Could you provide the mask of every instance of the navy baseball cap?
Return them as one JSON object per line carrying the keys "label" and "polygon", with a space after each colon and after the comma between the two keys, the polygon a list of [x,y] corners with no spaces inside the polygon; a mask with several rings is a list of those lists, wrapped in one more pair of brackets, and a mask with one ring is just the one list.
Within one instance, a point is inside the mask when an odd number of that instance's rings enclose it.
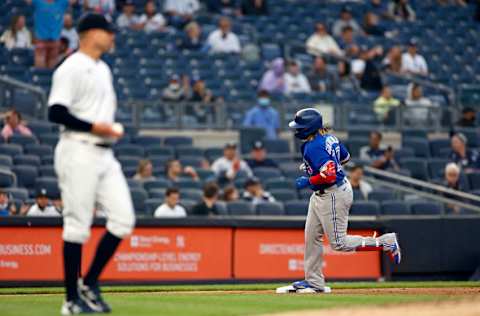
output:
{"label": "navy baseball cap", "polygon": [[106,17],[100,14],[94,13],[87,13],[81,17],[77,27],[77,32],[80,33],[93,29],[100,29],[111,33],[115,33],[115,28],[113,24],[108,21]]}
{"label": "navy baseball cap", "polygon": [[263,149],[265,148],[263,142],[261,141],[255,141],[253,145],[253,149],[252,147],[253,150],[258,150]]}
{"label": "navy baseball cap", "polygon": [[37,198],[42,197],[48,197],[48,193],[46,189],[44,188],[38,188],[36,192],[36,196]]}

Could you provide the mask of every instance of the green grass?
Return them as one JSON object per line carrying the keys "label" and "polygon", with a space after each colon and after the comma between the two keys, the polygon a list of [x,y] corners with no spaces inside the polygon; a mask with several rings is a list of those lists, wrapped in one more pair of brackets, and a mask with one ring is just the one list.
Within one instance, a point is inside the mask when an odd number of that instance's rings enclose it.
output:
{"label": "green grass", "polygon": [[[384,294],[368,295],[363,294],[321,295],[273,295],[273,290],[278,284],[263,284],[243,285],[207,285],[189,286],[185,285],[167,286],[125,286],[105,287],[105,297],[114,309],[113,316],[132,315],[138,316],[169,315],[181,316],[186,315],[211,316],[258,315],[268,313],[307,309],[315,309],[364,305],[375,305],[442,300],[446,299],[433,295]],[[5,316],[37,316],[58,315],[63,298],[62,290],[58,288],[24,288],[10,289],[2,288],[0,292],[0,315]],[[407,282],[363,283],[335,283],[331,284],[334,289],[377,288],[397,288],[440,287],[479,287],[480,283],[464,282],[429,282],[415,283]],[[272,289],[272,295],[263,292],[240,294],[222,294],[207,291],[232,290],[246,290],[250,291]],[[206,291],[198,293],[191,293],[187,291]]]}

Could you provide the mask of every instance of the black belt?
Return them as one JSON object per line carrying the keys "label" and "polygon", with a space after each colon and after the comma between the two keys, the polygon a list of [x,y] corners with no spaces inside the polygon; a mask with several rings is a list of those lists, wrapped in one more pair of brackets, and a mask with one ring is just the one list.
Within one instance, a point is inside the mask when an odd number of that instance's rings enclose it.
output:
{"label": "black belt", "polygon": [[324,191],[330,188],[335,185],[338,187],[339,187],[345,184],[346,182],[347,181],[343,180],[344,181],[338,184],[334,184],[326,188],[315,191],[315,195],[319,196],[325,194],[326,192]]}
{"label": "black belt", "polygon": [[109,149],[112,148],[112,144],[106,143],[96,143],[95,146],[100,147],[105,149]]}

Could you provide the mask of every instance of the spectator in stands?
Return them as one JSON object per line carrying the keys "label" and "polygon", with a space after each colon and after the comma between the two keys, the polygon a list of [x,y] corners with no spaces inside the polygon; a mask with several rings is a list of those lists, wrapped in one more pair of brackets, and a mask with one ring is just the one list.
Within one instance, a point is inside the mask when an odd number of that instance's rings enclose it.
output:
{"label": "spectator in stands", "polygon": [[407,52],[403,53],[402,58],[402,65],[401,72],[408,74],[425,76],[428,75],[428,69],[427,64],[425,58],[421,55],[417,53],[417,40],[411,40],[408,45],[408,49]]}
{"label": "spectator in stands", "polygon": [[[451,162],[446,165],[444,175],[445,173],[445,178],[443,181],[443,185],[448,188],[464,192],[468,191],[468,187],[466,184],[465,179],[466,178],[462,177],[461,170],[455,163]],[[446,204],[447,212],[449,213],[458,214],[461,212],[461,208],[457,206],[450,204]],[[459,199],[457,196],[446,193],[444,193],[443,196],[453,199]]]}
{"label": "spectator in stands", "polygon": [[202,201],[195,205],[192,210],[192,215],[207,216],[218,215],[219,213],[217,209],[216,203],[218,199],[219,193],[219,189],[218,185],[214,182],[210,182],[205,184],[203,188],[203,194]]}
{"label": "spectator in stands", "polygon": [[368,5],[368,11],[369,11],[384,19],[391,19],[395,18],[388,12],[388,9],[383,0],[371,0],[369,4]]}
{"label": "spectator in stands", "polygon": [[315,33],[311,35],[308,39],[306,43],[306,48],[308,53],[316,56],[327,55],[338,56],[343,56],[343,51],[342,51],[333,37],[329,35],[325,26],[323,23],[316,23],[315,29]]}
{"label": "spectator in stands", "polygon": [[216,97],[210,89],[208,89],[204,80],[197,76],[192,77],[192,87],[191,92],[188,100],[195,103],[186,107],[185,113],[194,117],[200,123],[207,123],[214,114],[214,109],[208,105],[214,102],[223,102],[223,97]]}
{"label": "spectator in stands", "polygon": [[355,78],[351,73],[351,64],[346,61],[342,60],[338,62],[337,67],[338,81],[337,79],[339,89],[342,90],[352,90],[357,88],[358,87],[358,83]]}
{"label": "spectator in stands", "polygon": [[165,173],[168,180],[175,182],[179,181],[182,176],[184,177],[188,177],[195,181],[199,181],[199,177],[195,169],[191,166],[189,166],[183,167],[180,161],[176,159],[173,159],[168,161],[165,167]]}
{"label": "spectator in stands", "polygon": [[229,202],[237,201],[239,198],[239,193],[235,186],[228,186],[224,188],[222,198],[223,201],[228,203]]}
{"label": "spectator in stands", "polygon": [[362,32],[361,28],[357,22],[353,19],[351,11],[346,7],[345,7],[341,10],[340,15],[340,19],[336,20],[333,26],[333,27],[332,31],[334,36],[340,36],[342,32],[345,27],[350,27],[355,34],[362,34]]}
{"label": "spectator in stands", "polygon": [[278,133],[280,126],[280,117],[278,112],[271,104],[269,93],[265,90],[259,90],[257,100],[257,105],[250,109],[246,114],[243,122],[243,126],[248,127],[254,127],[263,128],[266,133],[266,138],[271,139],[277,139]]}
{"label": "spectator in stands", "polygon": [[416,107],[429,107],[433,106],[433,104],[431,100],[423,96],[423,91],[422,86],[416,83],[412,83],[408,85],[407,90],[407,98],[405,102],[407,106]]}
{"label": "spectator in stands", "polygon": [[317,56],[314,61],[313,66],[308,76],[309,83],[313,91],[318,92],[325,92],[329,91],[332,92],[336,90],[336,78],[335,74],[328,69],[325,61],[321,56]]}
{"label": "spectator in stands", "polygon": [[72,51],[69,48],[69,39],[65,37],[61,37],[59,43],[60,41],[58,60],[58,64],[62,63],[66,57],[67,58],[70,55]]}
{"label": "spectator in stands", "polygon": [[154,213],[154,217],[161,218],[179,218],[186,217],[187,215],[185,208],[179,204],[180,197],[180,193],[179,189],[175,188],[167,188],[165,195],[165,199],[164,203],[157,208]]}
{"label": "spectator in stands", "polygon": [[339,43],[340,48],[343,50],[344,54],[347,54],[347,52],[351,47],[356,46],[356,44],[354,36],[353,28],[349,26],[346,26],[342,29],[340,38]]}
{"label": "spectator in stands", "polygon": [[193,18],[196,13],[200,8],[200,4],[198,0],[166,0],[164,4],[164,11],[167,15],[170,24],[176,27],[181,28],[193,20]]}
{"label": "spectator in stands", "polygon": [[460,119],[457,123],[456,125],[460,127],[477,127],[476,111],[473,108],[469,107],[465,107],[462,111],[462,115]]}
{"label": "spectator in stands", "polygon": [[141,15],[138,21],[139,27],[141,29],[148,33],[157,32],[166,32],[166,26],[167,22],[162,14],[156,11],[156,6],[154,1],[151,0],[146,2],[145,7],[145,13]]}
{"label": "spectator in stands", "polygon": [[199,102],[208,103],[216,101],[220,101],[219,98],[215,97],[210,89],[207,88],[205,81],[201,78],[197,76],[193,76],[191,82],[192,80],[192,93],[190,97],[190,101],[195,102]]}
{"label": "spectator in stands", "polygon": [[181,49],[192,50],[197,51],[202,49],[203,45],[201,35],[201,29],[198,23],[197,23],[193,21],[193,22],[188,23],[185,27],[185,32],[184,36],[180,40],[177,46]]}
{"label": "spectator in stands", "polygon": [[256,141],[254,144],[250,153],[250,159],[245,160],[251,169],[254,169],[258,167],[267,167],[278,168],[278,166],[276,162],[271,159],[267,157],[267,151],[262,141]]}
{"label": "spectator in stands", "polygon": [[397,163],[394,158],[394,150],[390,145],[386,150],[381,149],[382,134],[377,131],[372,131],[370,134],[369,145],[365,146],[360,149],[360,159],[366,161],[370,163],[372,167],[385,170],[390,169],[399,170],[399,167]]}
{"label": "spectator in stands", "polygon": [[238,13],[239,13],[238,7],[239,8],[238,4],[236,0],[207,0],[206,2],[209,12],[216,13],[214,14],[227,15],[232,16]]}
{"label": "spectator in stands", "polygon": [[268,15],[269,13],[267,0],[241,0],[240,9],[241,14],[246,15],[254,15],[258,16],[263,15]]}
{"label": "spectator in stands", "polygon": [[32,48],[32,37],[30,32],[26,26],[25,16],[21,15],[14,15],[11,19],[10,25],[4,32],[0,38],[0,42],[9,50],[16,48],[23,48],[28,49]]}
{"label": "spectator in stands", "polygon": [[283,58],[275,58],[270,65],[270,69],[265,72],[262,77],[260,82],[259,89],[264,90],[271,94],[283,94],[285,91],[284,68],[284,62]]}
{"label": "spectator in stands", "polygon": [[379,121],[382,122],[386,122],[389,117],[389,113],[391,113],[392,109],[397,107],[400,105],[400,101],[392,96],[391,90],[388,86],[384,86],[379,97],[374,101],[374,105],[373,109],[376,114]]}
{"label": "spectator in stands", "polygon": [[225,145],[224,150],[224,155],[216,160],[214,162],[211,167],[212,170],[221,183],[223,183],[234,180],[239,172],[241,172],[250,178],[253,174],[250,168],[246,162],[238,157],[237,151],[237,147],[236,143],[230,142]]}
{"label": "spectator in stands", "polygon": [[31,206],[27,211],[26,216],[33,216],[38,217],[42,216],[49,217],[57,217],[62,216],[56,209],[53,205],[50,205],[50,201],[46,189],[42,188],[37,191],[36,198],[36,203]]}
{"label": "spectator in stands", "polygon": [[389,51],[383,61],[383,66],[390,71],[394,73],[398,73],[402,72],[402,52],[400,47],[398,46],[393,46]]}
{"label": "spectator in stands", "polygon": [[263,202],[275,202],[275,198],[269,192],[264,190],[262,185],[259,179],[255,177],[251,177],[245,182],[244,189],[245,189],[242,196],[243,199],[252,203],[257,204]]}
{"label": "spectator in stands", "polygon": [[33,6],[35,37],[35,67],[42,68],[52,68],[57,64],[59,51],[59,41],[63,23],[63,16],[69,5],[75,2],[77,0],[59,0],[55,1],[47,0],[25,0]]}
{"label": "spectator in stands", "polygon": [[300,66],[297,62],[292,60],[288,65],[287,71],[284,76],[285,86],[285,94],[290,95],[290,94],[305,93],[311,93],[311,88],[309,82],[307,78],[301,71]]}
{"label": "spectator in stands", "polygon": [[7,192],[0,188],[0,217],[4,217],[14,215],[17,213],[15,204],[10,202],[9,194]]}
{"label": "spectator in stands", "polygon": [[10,109],[6,114],[4,120],[4,126],[1,132],[1,134],[6,142],[11,136],[16,134],[28,136],[33,136],[31,131],[25,124],[22,120],[22,117],[20,113],[14,109]]}
{"label": "spectator in stands", "polygon": [[64,208],[63,201],[62,201],[60,193],[58,193],[53,196],[51,202],[53,206],[54,206],[57,211],[57,212],[62,213]]}
{"label": "spectator in stands", "polygon": [[150,160],[146,159],[143,159],[139,161],[136,174],[133,177],[134,180],[143,181],[154,180],[155,178],[153,175],[153,166]]}
{"label": "spectator in stands", "polygon": [[415,12],[412,8],[408,3],[408,0],[392,0],[389,5],[388,10],[389,14],[394,17],[395,20],[399,22],[402,21],[411,21],[409,22],[415,21],[416,16]]}
{"label": "spectator in stands", "polygon": [[239,38],[231,30],[231,22],[229,18],[225,17],[221,17],[218,24],[218,28],[208,35],[207,44],[210,51],[214,53],[241,53],[241,48]]}
{"label": "spectator in stands", "polygon": [[115,0],[80,0],[83,5],[84,11],[89,11],[101,14],[107,16],[110,20],[113,15],[115,11]]}
{"label": "spectator in stands", "polygon": [[389,37],[394,34],[393,33],[387,32],[387,30],[380,24],[378,16],[372,12],[368,12],[364,15],[363,24],[363,29],[366,34],[369,35],[381,37]]}
{"label": "spectator in stands", "polygon": [[355,166],[351,167],[348,174],[348,178],[353,189],[354,193],[359,193],[365,199],[367,199],[369,194],[373,189],[371,185],[366,181],[363,179],[364,173],[363,167],[359,165],[353,165]]}
{"label": "spectator in stands", "polygon": [[127,29],[138,30],[142,28],[142,26],[140,22],[140,18],[135,13],[135,8],[134,4],[132,0],[126,0],[122,8],[122,12],[117,18],[116,22],[117,26],[121,29]]}
{"label": "spectator in stands", "polygon": [[64,16],[63,28],[61,32],[61,37],[64,38],[68,39],[69,47],[68,45],[68,50],[67,54],[73,52],[76,48],[77,50],[79,38],[76,30],[74,26],[72,15],[70,13],[66,13]]}
{"label": "spectator in stands", "polygon": [[438,105],[432,103],[432,101],[426,97],[423,96],[423,92],[422,88],[419,84],[415,83],[410,83],[407,89],[407,98],[405,101],[408,110],[404,112],[405,120],[414,125],[421,125],[428,124],[429,120],[432,119],[436,120],[440,118],[439,112],[433,112],[431,108],[438,107]]}
{"label": "spectator in stands", "polygon": [[464,134],[460,133],[455,133],[451,138],[451,152],[449,157],[451,161],[456,163],[461,170],[465,173],[469,173],[476,170],[480,169],[480,156],[477,150],[468,148],[467,145],[467,139]]}
{"label": "spectator in stands", "polygon": [[351,65],[352,72],[356,76],[360,83],[360,87],[365,90],[372,91],[379,91],[383,88],[383,84],[381,79],[380,72],[375,61],[377,58],[383,54],[383,49],[381,46],[377,46],[371,49],[365,49],[359,52],[359,57],[352,60]]}
{"label": "spectator in stands", "polygon": [[189,98],[189,94],[190,88],[189,79],[186,75],[182,78],[182,82],[180,82],[180,76],[174,73],[171,77],[167,87],[164,88],[162,92],[162,99],[168,101],[180,101]]}

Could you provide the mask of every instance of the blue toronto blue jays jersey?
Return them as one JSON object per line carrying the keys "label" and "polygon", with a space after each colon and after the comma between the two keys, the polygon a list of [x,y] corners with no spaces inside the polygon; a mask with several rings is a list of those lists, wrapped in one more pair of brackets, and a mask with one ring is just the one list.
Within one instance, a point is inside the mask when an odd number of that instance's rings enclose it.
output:
{"label": "blue toronto blue jays jersey", "polygon": [[[325,164],[329,161],[334,161],[336,168],[336,184],[340,185],[344,182],[345,176],[342,166],[342,162],[348,161],[350,157],[348,150],[339,141],[335,136],[328,134],[323,135],[318,135],[310,141],[308,141],[302,145],[301,150],[306,167],[306,171],[309,177],[317,175]],[[320,185],[310,186],[314,191],[323,190],[331,186],[333,184],[324,184]]]}

